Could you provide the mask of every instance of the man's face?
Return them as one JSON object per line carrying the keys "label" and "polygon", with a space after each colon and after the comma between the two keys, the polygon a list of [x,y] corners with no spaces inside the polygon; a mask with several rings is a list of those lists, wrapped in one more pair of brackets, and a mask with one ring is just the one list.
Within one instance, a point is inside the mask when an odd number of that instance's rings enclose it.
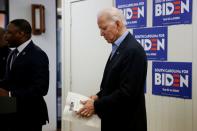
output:
{"label": "man's face", "polygon": [[108,20],[106,16],[101,16],[100,18],[99,16],[97,23],[99,27],[101,36],[103,36],[108,43],[112,43],[116,41],[119,35],[118,35],[119,33],[118,28],[116,22],[115,22]]}
{"label": "man's face", "polygon": [[4,32],[2,31],[0,31],[0,47],[4,47],[7,46],[7,42],[4,37]]}
{"label": "man's face", "polygon": [[8,24],[6,33],[5,34],[5,39],[8,43],[8,46],[11,47],[17,47],[18,46],[20,42],[19,42],[21,38],[20,35],[19,29],[13,24]]}

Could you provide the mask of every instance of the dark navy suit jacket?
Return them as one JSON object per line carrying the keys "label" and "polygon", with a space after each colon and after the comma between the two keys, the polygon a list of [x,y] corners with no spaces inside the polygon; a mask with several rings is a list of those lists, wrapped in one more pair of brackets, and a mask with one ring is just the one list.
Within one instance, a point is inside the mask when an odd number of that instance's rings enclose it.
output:
{"label": "dark navy suit jacket", "polygon": [[104,71],[102,82],[101,83],[100,92],[98,92],[99,99],[94,102],[95,110],[96,114],[101,118],[101,131],[147,131],[146,113],[145,104],[144,88],[147,70],[147,61],[145,52],[142,46],[137,42],[133,36],[129,33],[120,45],[111,59],[111,61],[109,58]]}
{"label": "dark navy suit jacket", "polygon": [[44,124],[48,121],[48,114],[47,107],[45,101],[43,97],[47,94],[49,86],[49,61],[47,56],[45,52],[43,51],[31,41],[17,57],[14,62],[11,69],[9,68],[11,59],[12,52],[10,53],[10,57],[8,57],[7,69],[6,76],[4,80],[0,82],[0,87],[5,87],[3,88],[11,92],[11,96],[16,97],[17,107],[17,112],[16,114],[17,120],[24,121],[26,121],[43,125]]}

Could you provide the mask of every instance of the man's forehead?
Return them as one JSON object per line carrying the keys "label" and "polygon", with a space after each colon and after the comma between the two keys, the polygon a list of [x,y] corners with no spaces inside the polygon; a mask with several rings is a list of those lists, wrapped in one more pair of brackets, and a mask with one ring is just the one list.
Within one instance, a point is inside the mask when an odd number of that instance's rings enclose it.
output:
{"label": "man's forehead", "polygon": [[15,25],[11,23],[9,25],[8,23],[7,30],[18,30],[19,28]]}

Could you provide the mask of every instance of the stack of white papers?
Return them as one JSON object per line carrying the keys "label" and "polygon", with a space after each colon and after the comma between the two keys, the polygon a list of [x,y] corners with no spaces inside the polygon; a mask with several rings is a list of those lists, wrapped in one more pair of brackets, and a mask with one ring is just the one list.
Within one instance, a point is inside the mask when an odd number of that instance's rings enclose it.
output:
{"label": "stack of white papers", "polygon": [[81,101],[84,101],[89,99],[91,99],[87,97],[80,94],[75,93],[71,92],[68,92],[67,98],[66,99],[66,103],[63,114],[63,119],[69,121],[74,122],[78,122],[85,125],[93,127],[100,128],[101,123],[99,117],[96,115],[90,116],[92,117],[86,118],[82,117],[76,114],[76,112],[80,110],[83,106],[81,103]]}

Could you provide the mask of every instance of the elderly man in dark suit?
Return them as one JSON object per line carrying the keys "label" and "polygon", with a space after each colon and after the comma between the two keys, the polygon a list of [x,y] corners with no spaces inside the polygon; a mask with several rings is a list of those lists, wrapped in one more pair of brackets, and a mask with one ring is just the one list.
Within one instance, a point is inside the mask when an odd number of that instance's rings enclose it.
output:
{"label": "elderly man in dark suit", "polygon": [[112,51],[105,68],[103,78],[101,83],[100,90],[96,95],[90,96],[91,100],[83,102],[84,106],[78,113],[80,115],[84,117],[89,117],[95,113],[101,118],[101,131],[147,131],[147,127],[146,112],[145,104],[144,87],[146,78],[147,68],[147,61],[145,52],[142,46],[140,45],[126,28],[125,23],[125,19],[121,12],[116,8],[108,8],[99,12],[97,21],[100,31],[101,35],[105,38],[108,43],[112,44]]}
{"label": "elderly man in dark suit", "polygon": [[46,53],[33,43],[32,39],[31,41],[32,30],[29,22],[23,19],[17,19],[10,22],[7,27],[7,31],[5,35],[5,39],[7,40],[10,47],[15,48],[10,54],[8,58],[7,68],[6,75],[4,80],[0,82],[0,94],[8,94],[12,97],[16,97],[16,112],[13,117],[14,120],[10,122],[9,127],[11,131],[42,131],[42,125],[46,124],[48,120],[48,115],[47,106],[43,97],[47,94],[49,86],[49,61]]}

